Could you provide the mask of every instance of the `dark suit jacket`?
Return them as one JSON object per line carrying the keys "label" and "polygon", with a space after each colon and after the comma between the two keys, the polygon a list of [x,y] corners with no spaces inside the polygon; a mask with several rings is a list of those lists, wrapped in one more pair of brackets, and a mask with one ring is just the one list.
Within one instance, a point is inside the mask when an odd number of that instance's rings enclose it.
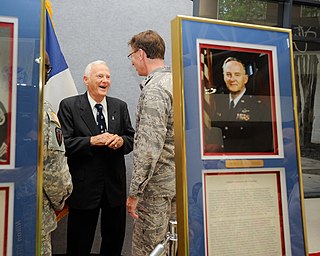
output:
{"label": "dark suit jacket", "polygon": [[62,127],[69,167],[74,187],[71,196],[67,199],[67,204],[71,207],[78,209],[91,209],[99,207],[100,201],[105,195],[111,206],[118,206],[125,203],[126,199],[126,171],[124,155],[132,151],[134,131],[132,127],[126,103],[118,99],[110,97],[106,97],[108,112],[108,132],[116,134],[122,137],[124,141],[124,145],[120,148],[116,150],[110,149],[106,146],[90,146],[90,137],[99,134],[99,133],[91,107],[87,97],[87,93],[71,97],[63,100],[60,104],[58,114]]}

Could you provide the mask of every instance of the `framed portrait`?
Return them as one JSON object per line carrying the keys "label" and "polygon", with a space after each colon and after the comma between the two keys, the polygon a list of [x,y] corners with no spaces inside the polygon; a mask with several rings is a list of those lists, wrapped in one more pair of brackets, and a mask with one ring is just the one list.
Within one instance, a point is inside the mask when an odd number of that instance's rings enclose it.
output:
{"label": "framed portrait", "polygon": [[[247,255],[250,246],[250,255],[258,255],[264,245],[269,244],[270,255],[307,255],[307,245],[305,229],[302,176],[295,96],[292,42],[291,30],[287,29],[184,16],[178,16],[171,22],[172,34],[172,54],[174,118],[177,191],[178,255],[214,255],[228,252],[224,255]],[[254,237],[254,231],[246,233],[249,223],[254,224],[256,230],[259,226],[270,231],[265,237],[262,231]],[[232,230],[235,226],[239,232],[235,234]],[[245,238],[239,236],[246,236],[246,244],[240,241]],[[271,212],[264,211],[267,205]],[[243,250],[231,251],[241,247]]]}
{"label": "framed portrait", "polygon": [[[281,118],[277,61],[276,47],[272,46],[214,40],[197,39],[199,94],[201,150],[202,159],[218,158],[239,158],[283,157],[283,150],[281,126]],[[232,101],[234,106],[229,106]],[[233,101],[232,95],[236,96]],[[239,91],[243,87],[243,92]]]}
{"label": "framed portrait", "polygon": [[12,183],[0,183],[0,249],[1,255],[6,256],[12,255],[12,245],[13,225],[13,220],[14,198],[14,184]]}
{"label": "framed portrait", "polygon": [[0,169],[9,169],[14,168],[15,158],[15,142],[16,112],[16,91],[17,57],[17,52],[18,22],[16,18],[0,16]]}

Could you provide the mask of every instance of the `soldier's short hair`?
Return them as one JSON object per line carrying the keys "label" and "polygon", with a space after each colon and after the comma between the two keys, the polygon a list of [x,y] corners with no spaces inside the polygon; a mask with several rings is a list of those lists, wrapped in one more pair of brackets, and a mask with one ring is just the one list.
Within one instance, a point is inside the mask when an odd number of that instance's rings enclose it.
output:
{"label": "soldier's short hair", "polygon": [[155,31],[151,30],[147,30],[134,35],[128,43],[129,47],[130,45],[134,51],[141,49],[145,52],[148,58],[153,59],[164,59],[165,49],[165,43],[162,37]]}

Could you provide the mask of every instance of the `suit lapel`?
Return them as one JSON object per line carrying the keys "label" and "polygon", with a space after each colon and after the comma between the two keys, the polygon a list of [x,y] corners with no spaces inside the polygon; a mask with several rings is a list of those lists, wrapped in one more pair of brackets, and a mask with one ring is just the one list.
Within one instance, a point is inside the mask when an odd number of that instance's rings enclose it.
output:
{"label": "suit lapel", "polygon": [[118,115],[116,106],[112,98],[106,97],[108,112],[108,132],[113,133],[117,132],[116,131],[116,125],[118,121],[119,117]]}
{"label": "suit lapel", "polygon": [[80,111],[81,117],[86,125],[93,135],[99,134],[99,131],[96,122],[92,113],[92,110],[89,102],[87,97],[87,93],[84,93],[80,99]]}

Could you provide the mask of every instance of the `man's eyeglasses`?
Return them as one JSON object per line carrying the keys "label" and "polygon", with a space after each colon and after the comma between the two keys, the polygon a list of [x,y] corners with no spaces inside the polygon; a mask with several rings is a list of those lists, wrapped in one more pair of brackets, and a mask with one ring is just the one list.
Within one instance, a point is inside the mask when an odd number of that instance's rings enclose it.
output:
{"label": "man's eyeglasses", "polygon": [[47,75],[48,73],[49,75],[52,70],[52,66],[48,65],[49,64],[45,64],[46,71]]}
{"label": "man's eyeglasses", "polygon": [[139,51],[139,49],[136,50],[132,52],[127,56],[129,60],[132,60],[132,55],[135,53]]}

